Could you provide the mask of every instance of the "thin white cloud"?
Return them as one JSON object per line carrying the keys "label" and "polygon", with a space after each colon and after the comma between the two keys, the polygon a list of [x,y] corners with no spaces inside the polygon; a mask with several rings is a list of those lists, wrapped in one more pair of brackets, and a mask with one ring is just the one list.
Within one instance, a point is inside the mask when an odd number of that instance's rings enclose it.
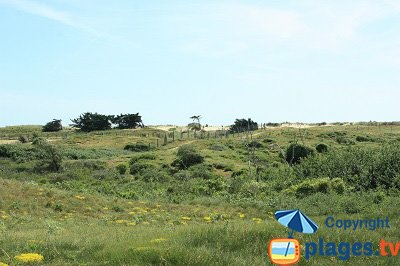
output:
{"label": "thin white cloud", "polygon": [[2,4],[16,9],[27,13],[45,18],[56,22],[76,29],[85,32],[94,36],[107,39],[121,42],[125,43],[129,43],[129,42],[120,38],[102,31],[96,29],[86,24],[81,22],[82,20],[75,16],[66,12],[58,10],[54,8],[44,4],[32,1],[22,0],[0,0],[0,4]]}

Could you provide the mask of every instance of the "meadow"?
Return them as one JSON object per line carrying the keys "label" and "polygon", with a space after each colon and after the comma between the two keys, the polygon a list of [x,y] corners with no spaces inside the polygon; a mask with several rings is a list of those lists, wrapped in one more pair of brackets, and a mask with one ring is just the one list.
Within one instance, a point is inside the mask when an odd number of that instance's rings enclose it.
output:
{"label": "meadow", "polygon": [[[223,131],[188,132],[172,126],[165,130],[148,127],[132,130],[110,130],[85,133],[67,128],[59,132],[43,133],[40,126],[24,126],[0,128],[0,262],[9,265],[25,265],[15,257],[25,253],[36,253],[43,256],[43,260],[29,263],[33,265],[270,265],[267,248],[270,239],[287,237],[288,229],[280,225],[274,218],[275,210],[300,209],[319,225],[319,230],[313,235],[295,233],[294,237],[300,241],[302,257],[298,265],[395,265],[400,263],[400,257],[365,256],[353,257],[348,260],[340,260],[338,256],[315,256],[306,262],[304,255],[306,242],[317,242],[319,238],[334,242],[372,242],[376,252],[380,240],[400,242],[399,222],[400,208],[400,124],[360,123],[358,124],[314,125],[310,127],[265,127],[249,133],[229,134]],[[391,227],[375,230],[361,229],[357,231],[327,228],[324,223],[327,216],[343,219],[368,219],[389,217]],[[54,169],[54,164],[47,154],[50,150],[59,153],[60,169]],[[290,158],[292,144],[302,148],[299,153],[308,156]],[[39,150],[42,142],[52,149]]]}

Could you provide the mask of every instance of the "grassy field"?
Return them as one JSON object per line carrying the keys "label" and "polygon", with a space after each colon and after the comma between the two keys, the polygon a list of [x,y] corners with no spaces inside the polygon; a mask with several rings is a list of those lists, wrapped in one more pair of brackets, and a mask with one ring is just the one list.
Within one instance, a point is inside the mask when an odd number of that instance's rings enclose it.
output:
{"label": "grassy field", "polygon": [[[276,210],[300,209],[319,225],[319,230],[313,235],[295,233],[294,237],[300,241],[302,257],[299,265],[400,265],[400,257],[358,256],[345,261],[336,256],[315,256],[306,262],[304,255],[306,242],[318,242],[319,237],[328,242],[372,242],[377,252],[380,239],[400,243],[399,219],[400,209],[400,125],[372,125],[319,126],[303,128],[278,127],[257,130],[251,134],[217,135],[212,133],[194,137],[178,132],[172,137],[169,131],[151,128],[84,133],[68,130],[55,133],[42,133],[38,126],[27,126],[0,128],[0,253],[0,261],[9,265],[20,265],[15,256],[25,253],[43,254],[44,260],[31,265],[270,265],[267,249],[270,239],[286,237],[289,231],[277,222],[273,215]],[[391,228],[350,230],[327,228],[324,224],[327,215],[340,219],[368,219],[389,217]],[[41,163],[45,161],[31,140],[44,139],[62,154],[62,167],[58,172]],[[311,148],[314,153],[297,164],[289,165],[284,158],[289,145],[294,143]],[[179,166],[179,150],[190,145],[205,161],[186,167]],[[149,150],[130,151],[123,148],[129,144],[151,145]],[[328,151],[319,153],[314,149],[320,143],[327,144]],[[29,143],[18,143],[20,136],[26,136]],[[163,136],[168,133],[166,144]]]}

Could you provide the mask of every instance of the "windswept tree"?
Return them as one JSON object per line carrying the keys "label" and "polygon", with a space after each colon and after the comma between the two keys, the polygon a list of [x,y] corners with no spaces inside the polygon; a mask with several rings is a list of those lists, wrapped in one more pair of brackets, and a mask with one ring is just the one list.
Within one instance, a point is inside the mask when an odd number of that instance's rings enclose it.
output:
{"label": "windswept tree", "polygon": [[117,116],[114,116],[111,121],[112,121],[113,124],[117,125],[117,128],[122,129],[134,129],[138,127],[143,127],[144,125],[142,121],[142,119],[138,112],[135,114],[121,114]]}
{"label": "windswept tree", "polygon": [[254,131],[258,129],[258,125],[256,122],[252,121],[253,120],[249,118],[247,119],[236,119],[233,125],[231,125],[229,130],[231,133],[242,132]]}
{"label": "windswept tree", "polygon": [[63,120],[59,119],[52,119],[54,120],[47,123],[47,124],[42,127],[42,131],[45,132],[54,132],[61,131],[63,128],[61,122]]}
{"label": "windswept tree", "polygon": [[80,129],[82,131],[88,132],[98,130],[104,130],[111,129],[111,121],[113,118],[113,116],[107,115],[102,115],[102,114],[86,112],[75,119],[70,120],[74,123],[70,125],[72,126],[72,127]]}
{"label": "windswept tree", "polygon": [[197,132],[195,131],[200,131],[201,129],[201,125],[200,121],[201,119],[201,115],[195,115],[189,118],[192,119],[192,123],[189,123],[188,126],[189,129],[194,131]]}

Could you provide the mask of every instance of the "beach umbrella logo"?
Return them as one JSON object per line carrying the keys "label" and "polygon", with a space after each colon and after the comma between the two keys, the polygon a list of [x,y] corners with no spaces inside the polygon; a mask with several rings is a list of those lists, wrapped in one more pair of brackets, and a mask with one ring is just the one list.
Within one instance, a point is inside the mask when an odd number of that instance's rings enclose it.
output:
{"label": "beach umbrella logo", "polygon": [[293,239],[294,232],[309,234],[315,233],[318,229],[317,224],[299,210],[284,210],[275,212],[275,217],[279,223],[289,229],[288,237],[286,238],[274,239],[270,241],[268,251],[270,259],[273,264],[282,265],[292,265],[296,263],[300,260],[300,245],[297,239]]}

